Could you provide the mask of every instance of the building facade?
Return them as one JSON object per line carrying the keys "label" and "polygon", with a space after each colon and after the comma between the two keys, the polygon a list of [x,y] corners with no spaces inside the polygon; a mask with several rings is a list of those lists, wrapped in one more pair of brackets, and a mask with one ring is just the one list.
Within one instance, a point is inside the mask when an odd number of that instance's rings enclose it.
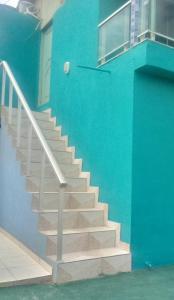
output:
{"label": "building facade", "polygon": [[0,59],[8,61],[22,87],[31,108],[38,111],[51,110],[52,116],[56,118],[57,124],[62,124],[63,134],[69,136],[69,143],[76,146],[77,157],[82,157],[84,162],[83,171],[90,171],[92,175],[91,179],[92,185],[100,187],[100,201],[106,202],[109,206],[109,216],[111,220],[121,224],[121,240],[125,243],[130,245],[132,256],[132,265],[134,269],[165,265],[174,263],[174,241],[173,237],[174,221],[174,187],[173,183],[174,173],[174,34],[173,28],[174,16],[174,0],[134,0],[130,1],[118,0],[68,0],[64,1],[37,1],[33,3],[39,12],[36,17],[22,14],[11,8],[0,6],[0,38],[4,41],[0,48]]}

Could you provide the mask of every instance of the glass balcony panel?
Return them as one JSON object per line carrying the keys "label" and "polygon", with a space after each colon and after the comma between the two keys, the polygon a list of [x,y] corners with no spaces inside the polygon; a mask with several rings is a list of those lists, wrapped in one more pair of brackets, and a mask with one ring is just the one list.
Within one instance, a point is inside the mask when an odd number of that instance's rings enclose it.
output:
{"label": "glass balcony panel", "polygon": [[154,2],[153,8],[155,11],[154,13],[152,10],[152,14],[155,15],[154,30],[157,33],[161,34],[170,38],[174,39],[174,0],[153,0]]}
{"label": "glass balcony panel", "polygon": [[150,32],[156,33],[160,35],[163,35],[170,38],[174,38],[174,0],[139,0],[140,9],[139,18],[139,35],[147,31],[152,31]]}
{"label": "glass balcony panel", "polygon": [[140,11],[138,21],[138,29],[139,35],[149,30],[151,26],[151,13],[150,15],[151,9],[151,0],[141,0],[139,1],[139,5]]}
{"label": "glass balcony panel", "polygon": [[100,27],[99,40],[100,47],[99,48],[99,53],[100,59],[105,58],[108,56],[111,58],[113,53],[113,57],[115,53],[115,52],[125,44],[127,43],[128,44],[130,40],[130,5],[128,5],[107,21]]}

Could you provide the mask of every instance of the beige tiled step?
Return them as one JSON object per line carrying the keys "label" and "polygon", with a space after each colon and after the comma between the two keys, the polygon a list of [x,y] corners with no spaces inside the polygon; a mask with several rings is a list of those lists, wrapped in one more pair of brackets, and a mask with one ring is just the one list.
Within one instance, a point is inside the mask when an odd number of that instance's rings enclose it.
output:
{"label": "beige tiled step", "polygon": [[[94,250],[70,253],[63,255],[63,262],[57,265],[57,270],[54,271],[57,273],[57,283],[62,283],[93,278],[95,278],[104,275],[111,275],[116,274],[122,272],[127,272],[131,271],[131,256],[129,252],[118,248],[110,248],[108,249]],[[56,261],[56,256],[49,256],[49,259],[52,263]]]}
{"label": "beige tiled step", "polygon": [[[63,253],[75,252],[91,250],[96,249],[109,248],[116,247],[116,243],[119,243],[119,241],[116,241],[116,236],[118,237],[116,230],[116,227],[112,227],[107,226],[103,227],[96,227],[77,229],[64,230],[63,237]],[[57,240],[57,231],[43,231],[41,233],[47,236],[47,256],[56,254]]]}
{"label": "beige tiled step", "polygon": [[[47,139],[47,142],[52,151],[65,151],[67,146],[67,142],[65,138],[66,137],[62,137],[58,140],[55,140],[57,141]],[[42,149],[42,147],[38,139],[36,138],[32,138],[32,149],[34,150],[38,150]],[[27,137],[21,137],[20,144],[20,149],[27,149],[28,145],[28,141]],[[16,136],[13,140],[14,146],[16,146],[17,142]]]}
{"label": "beige tiled step", "polygon": [[[34,116],[36,120],[42,120],[47,121],[51,118],[50,117],[49,113],[44,112],[40,112],[32,111],[32,113]],[[13,108],[12,113],[12,118],[16,118],[17,119],[18,110],[15,108]],[[3,116],[4,114],[7,119],[8,113],[8,109],[6,106],[3,110]],[[27,118],[26,114],[23,109],[21,113],[22,118],[25,118],[23,119]]]}
{"label": "beige tiled step", "polygon": [[[48,120],[37,120],[37,122],[42,131],[43,129],[54,130],[55,128],[55,127],[54,123]],[[24,127],[28,127],[28,125],[29,123],[27,118],[22,118],[21,122],[21,126]],[[13,116],[12,119],[11,125],[15,127],[17,126],[18,118],[17,120],[16,116]]]}
{"label": "beige tiled step", "polygon": [[[73,153],[69,147],[67,151],[53,151],[53,154],[58,163],[70,164],[73,163]],[[31,162],[41,162],[42,158],[42,153],[44,153],[40,150],[32,150],[31,153]],[[27,150],[19,149],[17,151],[17,159],[22,160],[20,161],[26,162],[27,160],[28,155]],[[48,164],[48,161],[47,162]]]}
{"label": "beige tiled step", "polygon": [[[30,176],[26,176],[27,190],[31,193],[32,199],[32,209],[34,213],[38,215],[38,229],[41,234],[45,235],[46,244],[45,253],[49,261],[54,267],[54,276],[57,272],[57,283],[61,283],[97,277],[106,274],[115,274],[121,272],[126,272],[131,270],[131,256],[129,252],[122,248],[123,244],[120,241],[120,224],[108,221],[108,209],[106,204],[98,203],[98,188],[89,187],[90,179],[89,173],[82,173],[82,160],[74,159],[76,149],[68,147],[68,137],[61,137],[61,127],[55,127],[55,123],[50,119],[48,114],[35,112],[34,115],[42,132],[46,139],[68,183],[64,193],[63,216],[63,261],[56,263],[57,237],[58,209],[59,199],[59,184],[50,165],[47,161],[45,165],[44,192],[40,201],[39,196],[39,188],[41,172],[41,167],[42,147],[33,132],[32,140],[31,171]],[[17,152],[17,157],[21,162],[22,175],[26,175],[26,167],[28,143],[28,122],[25,114],[22,112],[21,144]],[[13,110],[12,124],[8,128],[13,140],[13,144],[16,148],[17,134],[17,110]],[[7,111],[5,117],[8,121]]]}
{"label": "beige tiled step", "polygon": [[[89,187],[88,178],[82,178],[78,177],[80,178],[66,178],[68,184],[67,185],[65,189],[66,191],[75,192],[87,192]],[[55,192],[60,191],[60,186],[58,180],[55,178],[45,178],[44,181],[44,188],[43,186],[44,192]],[[27,190],[30,192],[38,192],[39,190],[40,182],[40,178],[36,177],[27,177]]]}
{"label": "beige tiled step", "polygon": [[[59,163],[60,168],[65,177],[74,178],[76,178],[80,176],[82,166],[81,164],[81,160],[79,160],[75,159],[72,164],[67,164]],[[41,174],[41,163],[36,163],[38,162],[32,163],[31,161],[30,170],[30,175],[36,177],[40,176]],[[46,164],[45,167],[45,177],[53,177],[55,173],[54,172],[52,167],[48,164]],[[24,162],[22,162],[21,166],[23,175],[26,175],[27,169],[26,163]]]}
{"label": "beige tiled step", "polygon": [[[95,208],[91,209],[86,209],[68,210],[64,210],[63,215],[63,228],[66,229],[73,229],[89,227],[97,227],[106,226],[106,218],[105,214],[106,214],[105,210],[102,208]],[[54,210],[50,211],[49,210],[44,212],[39,212],[39,230],[41,231],[52,230],[56,230],[57,228],[58,213],[59,212]]]}
{"label": "beige tiled step", "polygon": [[[64,206],[62,206],[66,209],[89,208],[94,208],[97,201],[97,196],[98,196],[96,192],[66,192],[64,198]],[[58,208],[59,198],[59,193],[54,192],[56,193],[44,193],[43,197],[40,204],[39,194],[37,193],[33,193],[32,196],[32,208],[35,209],[39,209],[40,205],[43,209],[56,209]]]}
{"label": "beige tiled step", "polygon": [[[61,132],[60,128],[55,129],[57,130],[53,130],[43,129],[42,132],[43,134],[46,139],[57,140],[59,140],[61,136]],[[17,135],[17,130],[16,126],[9,125],[8,127],[9,133],[16,137]],[[22,127],[21,130],[21,137],[27,137],[28,135],[28,128],[24,127]],[[33,132],[33,137],[36,138],[36,135],[34,131]]]}

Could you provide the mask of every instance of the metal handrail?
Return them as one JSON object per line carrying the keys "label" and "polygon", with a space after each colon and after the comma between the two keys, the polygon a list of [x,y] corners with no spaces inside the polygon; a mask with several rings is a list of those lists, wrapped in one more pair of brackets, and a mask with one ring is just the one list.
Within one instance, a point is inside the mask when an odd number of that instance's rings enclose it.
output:
{"label": "metal handrail", "polygon": [[56,175],[59,180],[60,185],[67,185],[67,183],[57,162],[51,150],[36,121],[33,115],[25,98],[13,74],[7,62],[3,61],[1,63],[0,61],[0,65],[3,65],[6,72],[15,90],[19,100],[21,103],[30,121],[43,148],[54,171]]}
{"label": "metal handrail", "polygon": [[42,211],[42,197],[44,197],[44,184],[45,172],[46,156],[58,180],[59,186],[60,187],[59,192],[58,210],[57,229],[57,239],[56,256],[56,260],[55,265],[53,269],[53,278],[56,283],[57,281],[57,264],[62,261],[63,251],[63,211],[64,205],[65,187],[68,185],[57,162],[35,118],[32,113],[28,104],[9,66],[7,62],[3,61],[0,61],[0,67],[2,67],[3,73],[2,80],[1,103],[2,107],[5,106],[6,94],[6,78],[8,75],[9,81],[9,91],[8,96],[9,100],[8,105],[9,108],[8,113],[8,124],[11,125],[12,121],[13,97],[13,92],[14,90],[18,98],[18,103],[17,126],[17,147],[21,146],[20,145],[21,131],[21,113],[23,108],[28,118],[29,122],[28,132],[27,155],[27,175],[30,176],[31,161],[32,147],[32,133],[34,128],[37,137],[41,145],[42,149],[41,167],[40,174],[39,195],[40,211]]}

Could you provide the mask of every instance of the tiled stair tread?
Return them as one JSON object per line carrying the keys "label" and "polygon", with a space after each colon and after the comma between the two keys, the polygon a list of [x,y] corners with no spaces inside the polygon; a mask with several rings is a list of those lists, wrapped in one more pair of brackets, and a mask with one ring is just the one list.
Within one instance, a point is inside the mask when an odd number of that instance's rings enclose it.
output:
{"label": "tiled stair tread", "polygon": [[[66,141],[66,136],[60,136],[59,141],[58,139],[58,143],[60,141]],[[55,142],[55,140],[53,140],[49,137],[47,137],[47,141],[48,143],[51,142]],[[34,136],[32,138],[33,142],[37,142],[38,140],[38,138]],[[28,141],[28,139],[25,135],[23,138],[22,136],[22,139]],[[32,149],[35,150],[40,150],[38,149]],[[15,141],[15,139],[17,138],[13,137]],[[21,148],[24,149],[26,148]]]}
{"label": "tiled stair tread", "polygon": [[[71,211],[76,212],[91,212],[104,211],[104,209],[102,208],[82,208],[78,209],[76,208],[74,209],[64,209],[63,211],[64,213],[73,212]],[[32,211],[40,213],[43,213],[41,214],[48,213],[58,213],[58,210],[56,209],[50,209],[38,210],[36,209]]]}
{"label": "tiled stair tread", "polygon": [[[53,155],[56,154],[60,153],[58,152],[65,153],[72,153],[73,151],[72,152],[72,147],[66,147],[66,150],[52,150]],[[32,149],[32,152],[35,153],[40,153],[43,151],[39,149]],[[20,149],[18,150],[19,152],[27,154],[27,148],[25,149]]]}
{"label": "tiled stair tread", "polygon": [[[88,179],[87,174],[84,172],[80,172],[79,176],[73,177],[69,176],[65,176],[66,179],[73,179],[71,180],[80,179]],[[34,176],[27,176],[26,174],[26,178],[30,180],[36,180],[36,181],[40,179],[40,177],[38,176],[32,175]],[[52,176],[45,175],[44,178],[44,179],[51,180],[56,180],[56,175],[54,176],[50,175]]]}
{"label": "tiled stair tread", "polygon": [[[37,119],[37,123],[38,121],[39,125],[42,124],[47,124],[45,123],[53,125],[55,124],[53,123],[48,119],[42,119],[44,120],[40,119]],[[18,120],[17,121],[16,115],[12,115],[12,125],[16,125]],[[22,116],[22,121],[27,123],[28,121],[28,119],[23,117]]]}
{"label": "tiled stair tread", "polygon": [[[114,226],[102,226],[100,227],[87,227],[83,228],[69,229],[64,229],[63,232],[64,235],[74,234],[83,233],[87,233],[100,232],[111,231],[116,230],[116,227]],[[42,234],[50,236],[55,236],[57,235],[57,231],[55,230],[49,230],[45,231],[40,231]]]}
{"label": "tiled stair tread", "polygon": [[[61,128],[57,127],[54,129],[42,129],[42,130],[44,133],[49,132],[51,132],[60,133],[60,129]],[[13,131],[17,131],[17,128],[12,124],[13,125],[9,125],[10,129],[15,130]]]}
{"label": "tiled stair tread", "polygon": [[[47,120],[47,122],[50,118],[50,117],[49,113],[45,112],[41,112],[31,111],[32,113],[35,117],[36,119],[38,116],[39,121],[40,120]],[[19,109],[14,108],[13,107],[13,111],[12,115],[14,116],[15,115],[16,117],[18,110]],[[5,113],[5,115],[8,114],[8,107],[6,107],[3,109],[3,113]],[[27,114],[23,111],[25,110],[22,110],[22,118],[29,118],[25,115]],[[43,117],[43,119],[40,119],[39,117]]]}
{"label": "tiled stair tread", "polygon": [[[78,261],[89,260],[93,259],[110,257],[117,256],[126,255],[130,254],[130,252],[117,247],[118,248],[111,248],[92,250],[79,252],[75,252],[66,254],[63,255],[63,263],[73,262]],[[47,257],[52,261],[56,261],[56,256],[54,255],[50,256]]]}
{"label": "tiled stair tread", "polygon": [[[72,166],[72,165],[76,166],[80,166],[79,165],[81,162],[81,160],[75,159],[74,158],[72,163],[67,163],[61,162],[59,163],[60,167],[62,165],[68,165]],[[31,168],[32,170],[32,165],[36,165],[35,166],[37,165],[40,166],[41,164],[41,162],[31,162]],[[45,167],[49,167],[52,168],[50,164],[51,163],[45,162]],[[25,166],[28,164],[25,162],[21,162],[22,167],[23,166]]]}
{"label": "tiled stair tread", "polygon": [[[65,194],[71,194],[69,195],[78,194],[93,194],[96,192],[94,191],[90,191],[90,189],[89,187],[89,191],[85,192],[80,192],[82,191],[78,192],[79,191],[75,192],[77,191],[65,191]],[[59,194],[59,192],[55,191],[51,192],[44,192],[45,195],[50,194]],[[38,195],[41,194],[37,191],[33,192],[29,192],[29,193],[34,195]]]}

